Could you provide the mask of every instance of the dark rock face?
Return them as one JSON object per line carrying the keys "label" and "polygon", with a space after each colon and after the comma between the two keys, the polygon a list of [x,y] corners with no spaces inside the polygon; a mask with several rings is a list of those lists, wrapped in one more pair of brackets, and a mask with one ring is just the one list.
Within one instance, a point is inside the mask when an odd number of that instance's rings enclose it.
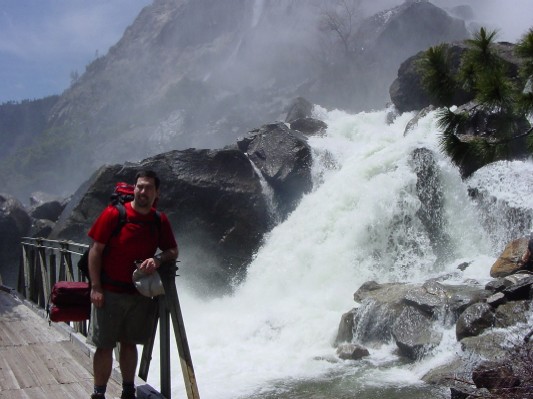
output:
{"label": "dark rock face", "polygon": [[240,276],[260,244],[264,234],[272,227],[275,214],[268,204],[259,173],[272,188],[280,211],[284,215],[292,211],[303,194],[312,188],[310,171],[311,153],[305,137],[300,133],[290,129],[283,123],[264,126],[239,143],[240,150],[235,146],[219,150],[195,149],[168,152],[136,163],[103,167],[78,189],[65,209],[51,234],[51,238],[60,238],[84,242],[88,241],[87,233],[93,222],[110,201],[110,196],[116,183],[122,181],[133,183],[136,173],[141,169],[151,169],[157,172],[161,180],[161,195],[156,207],[166,213],[171,222],[180,247],[180,260],[193,264],[199,277],[226,286],[230,279]]}
{"label": "dark rock face", "polygon": [[260,129],[252,131],[250,136],[240,140],[238,145],[242,152],[246,152],[251,160],[261,172],[265,179],[274,190],[276,200],[278,204],[278,209],[283,217],[293,210],[303,194],[310,191],[312,187],[312,183],[310,169],[312,161],[310,148],[305,137],[298,132],[290,129],[283,123],[277,123],[262,126]]}
{"label": "dark rock face", "polygon": [[[204,148],[219,148],[231,143],[244,132],[269,120],[278,120],[289,99],[302,96],[312,103],[353,112],[382,108],[388,100],[388,88],[403,60],[432,44],[465,38],[467,34],[464,24],[428,2],[407,2],[401,6],[381,13],[356,26],[345,50],[338,35],[318,28],[324,10],[334,3],[328,0],[299,0],[267,2],[198,0],[194,1],[157,0],[143,9],[118,42],[104,55],[94,60],[76,82],[54,101],[40,131],[47,129],[64,148],[54,148],[57,153],[35,158],[32,163],[38,175],[46,171],[56,187],[60,186],[71,193],[99,165],[122,159],[137,161],[169,149]],[[13,182],[7,190],[25,198],[34,189],[47,190],[44,186],[34,187],[45,179]],[[289,111],[287,122],[309,117],[308,105]],[[30,145],[40,150],[48,142],[36,138]],[[64,152],[71,153],[72,157],[54,162]],[[84,146],[69,145],[83,138]],[[63,178],[65,170],[69,170],[69,180]],[[142,142],[142,146],[128,144]]]}
{"label": "dark rock face", "polygon": [[31,224],[31,219],[26,210],[20,201],[11,195],[0,193],[0,270],[5,284],[16,287],[16,277],[17,273],[14,273],[19,264],[21,238],[28,234]]}
{"label": "dark rock face", "polygon": [[209,253],[214,263],[221,265],[226,272],[240,270],[260,243],[262,237],[269,225],[269,218],[261,187],[251,163],[241,151],[229,149],[216,151],[189,149],[191,150],[169,152],[146,160],[138,164],[116,165],[101,168],[74,196],[71,209],[59,222],[52,236],[77,241],[87,241],[86,235],[89,227],[109,201],[110,194],[117,181],[134,182],[135,175],[139,169],[151,169],[157,172],[161,180],[161,196],[158,202],[158,208],[166,213],[172,225],[183,255],[193,251],[192,247],[203,253]]}

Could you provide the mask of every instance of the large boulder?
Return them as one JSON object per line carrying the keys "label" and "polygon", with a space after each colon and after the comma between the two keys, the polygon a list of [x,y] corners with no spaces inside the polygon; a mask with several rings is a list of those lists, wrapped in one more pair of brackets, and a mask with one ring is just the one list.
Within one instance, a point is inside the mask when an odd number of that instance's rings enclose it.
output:
{"label": "large boulder", "polygon": [[455,323],[460,314],[469,306],[475,303],[483,301],[489,296],[489,292],[477,286],[442,284],[435,280],[429,280],[420,285],[415,286],[406,293],[404,300],[408,304],[417,308],[430,316],[434,319],[439,319],[444,322],[449,323]]}
{"label": "large boulder", "polygon": [[435,326],[430,316],[417,308],[412,306],[406,306],[400,315],[395,321],[392,328],[392,333],[401,354],[412,360],[416,360],[422,357],[428,352],[437,346],[440,342],[442,338],[442,333],[435,329]]}
{"label": "large boulder", "polygon": [[76,192],[51,236],[78,241],[86,241],[88,228],[107,204],[114,185],[119,181],[133,182],[138,169],[151,169],[157,172],[161,180],[161,196],[157,205],[169,218],[178,241],[182,262],[188,262],[203,277],[227,283],[237,273],[243,270],[244,266],[251,258],[253,251],[257,249],[263,235],[270,226],[269,216],[261,185],[254,168],[245,154],[236,149],[208,150],[173,151],[150,158],[138,163],[102,167]]}
{"label": "large boulder", "polygon": [[456,324],[456,337],[458,341],[466,337],[477,336],[487,329],[494,326],[495,322],[495,316],[493,308],[486,303],[477,303],[468,307],[459,317]]}
{"label": "large boulder", "polygon": [[504,277],[512,274],[520,270],[522,266],[519,262],[527,249],[528,239],[526,236],[512,241],[507,245],[502,253],[491,267],[490,272],[490,276],[494,278]]}

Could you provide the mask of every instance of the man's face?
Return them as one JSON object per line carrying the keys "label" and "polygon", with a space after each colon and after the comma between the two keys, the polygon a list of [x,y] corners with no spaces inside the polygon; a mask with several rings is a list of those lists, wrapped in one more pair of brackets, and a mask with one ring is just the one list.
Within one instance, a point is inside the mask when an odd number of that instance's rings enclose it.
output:
{"label": "man's face", "polygon": [[151,208],[155,200],[159,196],[159,192],[156,188],[154,179],[145,177],[139,177],[135,185],[134,193],[134,197],[135,205],[141,208]]}

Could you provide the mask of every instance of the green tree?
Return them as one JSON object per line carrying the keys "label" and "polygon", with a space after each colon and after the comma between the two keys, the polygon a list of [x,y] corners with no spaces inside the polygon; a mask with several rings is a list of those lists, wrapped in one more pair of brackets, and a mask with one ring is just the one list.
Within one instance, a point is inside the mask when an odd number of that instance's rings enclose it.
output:
{"label": "green tree", "polygon": [[[467,48],[462,55],[459,69],[454,72],[450,60],[450,51],[447,45],[434,46],[427,50],[418,62],[422,84],[437,106],[445,107],[439,111],[438,123],[442,133],[440,139],[441,149],[450,156],[453,162],[460,167],[465,178],[483,165],[502,159],[507,159],[533,152],[532,128],[525,117],[533,115],[533,95],[532,91],[533,63],[533,29],[526,34],[516,46],[516,52],[524,61],[520,69],[520,79],[512,79],[506,65],[493,44],[497,33],[482,28],[472,39],[465,41]],[[451,108],[460,90],[470,94],[475,100],[456,109]],[[528,135],[527,150],[518,142],[525,139]]]}

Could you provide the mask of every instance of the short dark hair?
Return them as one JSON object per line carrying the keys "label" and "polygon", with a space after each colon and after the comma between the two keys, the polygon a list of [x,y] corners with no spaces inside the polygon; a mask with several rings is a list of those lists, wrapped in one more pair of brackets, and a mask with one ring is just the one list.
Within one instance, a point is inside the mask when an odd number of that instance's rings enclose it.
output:
{"label": "short dark hair", "polygon": [[160,184],[160,180],[155,171],[151,170],[142,170],[137,173],[135,179],[135,184],[136,184],[139,178],[150,178],[154,179],[156,189],[159,189]]}

